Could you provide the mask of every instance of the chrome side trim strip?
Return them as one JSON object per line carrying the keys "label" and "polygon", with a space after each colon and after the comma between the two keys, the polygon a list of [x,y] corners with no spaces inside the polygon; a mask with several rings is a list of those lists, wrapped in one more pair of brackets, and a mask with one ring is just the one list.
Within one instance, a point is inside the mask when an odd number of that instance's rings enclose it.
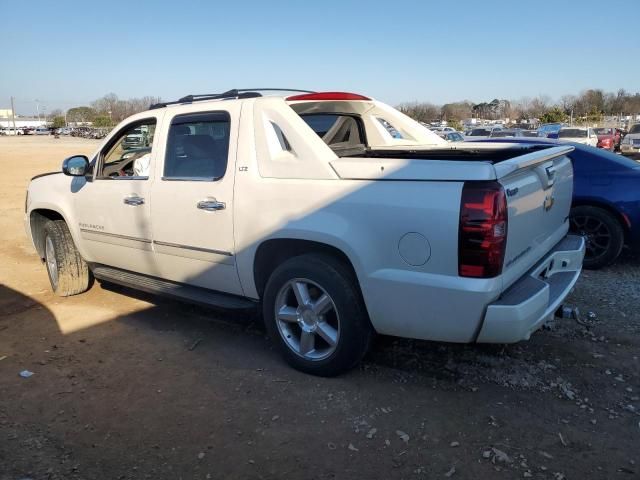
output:
{"label": "chrome side trim strip", "polygon": [[81,229],[79,230],[83,233],[88,233],[93,234],[102,235],[114,238],[118,238],[126,240],[134,241],[151,244],[153,240],[140,238],[111,233],[88,229]]}
{"label": "chrome side trim strip", "polygon": [[163,181],[188,181],[207,182],[211,182],[219,180],[219,179],[223,177],[177,177],[179,176],[173,177],[168,177],[165,176],[161,177],[162,182]]}
{"label": "chrome side trim strip", "polygon": [[229,257],[235,256],[230,252],[187,245],[158,241],[152,241],[151,239],[147,239],[111,233],[99,231],[98,230],[86,229],[80,228],[81,233],[86,233],[99,235],[131,241],[139,242],[147,244],[155,244],[161,246],[169,247],[194,251],[213,254],[221,255]]}
{"label": "chrome side trim strip", "polygon": [[153,243],[162,246],[177,248],[191,250],[200,252],[209,253],[227,256],[231,257],[234,255],[230,252],[217,250],[185,245],[166,242],[156,241],[154,239]]}

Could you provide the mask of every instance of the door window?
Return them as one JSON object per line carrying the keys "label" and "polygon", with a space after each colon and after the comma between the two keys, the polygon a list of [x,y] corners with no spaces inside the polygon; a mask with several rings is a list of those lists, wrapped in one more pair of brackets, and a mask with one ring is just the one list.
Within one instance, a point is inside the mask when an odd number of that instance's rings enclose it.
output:
{"label": "door window", "polygon": [[146,180],[149,175],[151,153],[156,124],[156,119],[147,119],[127,126],[116,135],[103,150],[101,166],[97,178],[123,178]]}
{"label": "door window", "polygon": [[224,175],[227,168],[230,131],[230,118],[227,112],[208,112],[202,113],[179,115],[174,118],[171,123],[168,136],[164,169],[163,180],[198,180],[213,181],[221,179]]}

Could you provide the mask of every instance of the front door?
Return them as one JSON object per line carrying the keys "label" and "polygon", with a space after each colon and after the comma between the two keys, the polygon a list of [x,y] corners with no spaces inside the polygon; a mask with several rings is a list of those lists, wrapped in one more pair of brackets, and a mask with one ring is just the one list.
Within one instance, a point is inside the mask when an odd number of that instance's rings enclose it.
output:
{"label": "front door", "polygon": [[157,171],[151,194],[151,216],[153,244],[161,277],[175,281],[234,294],[242,294],[236,267],[233,231],[233,187],[240,106],[231,104],[215,112],[199,112],[197,104],[193,106],[193,113],[181,114],[166,118],[163,138],[167,139],[164,145],[162,171]]}
{"label": "front door", "polygon": [[88,261],[151,275],[158,275],[152,247],[152,234],[150,222],[150,194],[153,177],[152,173],[156,158],[156,129],[159,125],[163,112],[133,121],[121,129],[105,144],[96,157],[91,178],[77,178],[73,180],[74,206],[77,216],[81,235],[87,253]]}

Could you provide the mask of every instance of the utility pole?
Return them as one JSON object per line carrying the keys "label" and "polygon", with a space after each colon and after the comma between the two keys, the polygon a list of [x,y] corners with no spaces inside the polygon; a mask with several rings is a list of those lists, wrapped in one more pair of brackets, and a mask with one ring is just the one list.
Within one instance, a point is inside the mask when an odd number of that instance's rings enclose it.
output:
{"label": "utility pole", "polygon": [[14,132],[16,135],[17,137],[17,132],[15,120],[15,113],[14,102],[14,98],[12,95],[11,99],[11,103],[12,119],[13,126]]}

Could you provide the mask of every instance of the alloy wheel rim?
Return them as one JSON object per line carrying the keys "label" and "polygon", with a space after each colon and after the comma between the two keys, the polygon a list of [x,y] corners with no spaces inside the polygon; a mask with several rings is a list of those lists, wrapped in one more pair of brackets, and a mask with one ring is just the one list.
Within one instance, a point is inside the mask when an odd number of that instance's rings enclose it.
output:
{"label": "alloy wheel rim", "polygon": [[275,308],[275,316],[278,330],[289,349],[306,360],[319,361],[327,358],[334,353],[338,345],[340,333],[340,321],[337,309],[331,297],[323,288],[313,281],[303,278],[296,278],[287,282],[279,291],[276,297]]}
{"label": "alloy wheel rim", "polygon": [[571,220],[572,231],[579,234],[585,238],[586,253],[585,254],[586,258],[591,259],[597,258],[602,256],[606,253],[610,246],[611,240],[611,233],[607,225],[595,217],[587,216],[574,216]]}
{"label": "alloy wheel rim", "polygon": [[45,258],[48,272],[52,283],[55,289],[58,283],[58,271],[57,264],[53,242],[50,236],[47,236],[45,242]]}

